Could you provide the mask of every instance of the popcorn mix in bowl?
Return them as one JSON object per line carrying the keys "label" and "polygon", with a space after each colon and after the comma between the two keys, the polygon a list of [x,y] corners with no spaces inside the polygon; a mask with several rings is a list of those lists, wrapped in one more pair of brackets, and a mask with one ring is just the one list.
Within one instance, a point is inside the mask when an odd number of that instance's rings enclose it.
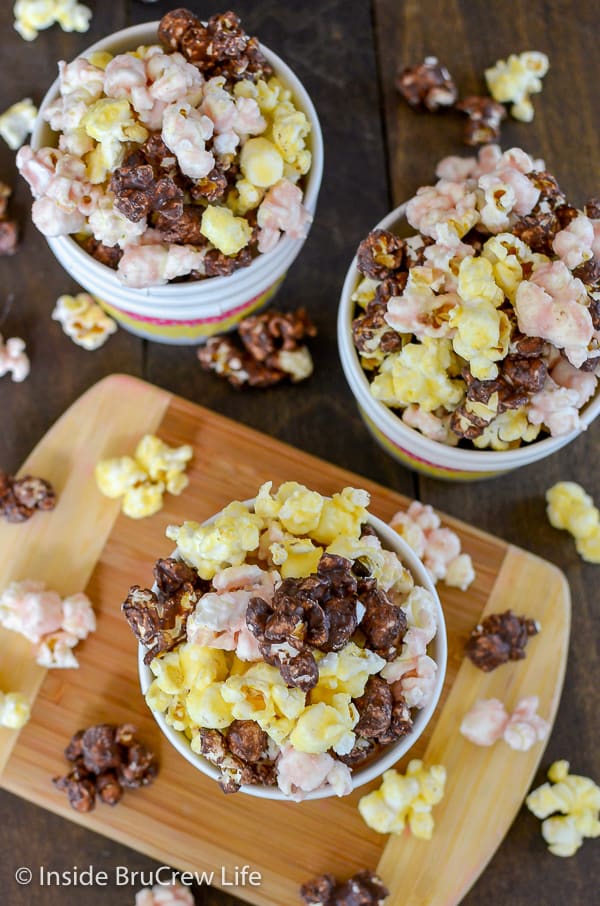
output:
{"label": "popcorn mix in bowl", "polygon": [[309,144],[312,124],[273,70],[256,38],[246,36],[235,13],[214,15],[205,26],[190,12],[181,8],[164,16],[158,27],[159,44],[143,45],[119,54],[98,50],[59,66],[58,93],[43,105],[42,116],[58,136],[58,147],[23,147],[16,160],[34,195],[33,220],[46,237],[74,236],[91,255],[116,271],[120,282],[130,288],[156,287],[175,279],[226,276],[275,248],[282,234],[298,239],[304,238],[312,217],[303,203],[303,188],[313,160]]}
{"label": "popcorn mix in bowl", "polygon": [[449,157],[439,162],[436,185],[424,187],[405,206],[406,221],[418,232],[404,239],[387,229],[374,229],[359,247],[356,266],[360,275],[351,297],[356,307],[352,324],[353,343],[369,383],[370,396],[400,418],[403,424],[438,444],[504,452],[546,437],[563,438],[584,428],[581,411],[595,394],[600,351],[600,220],[598,203],[590,200],[582,212],[571,206],[544,164],[517,148],[502,153],[499,147],[489,144],[474,158]]}
{"label": "popcorn mix in bowl", "polygon": [[268,798],[297,799],[345,794],[383,772],[413,744],[431,716],[443,683],[446,653],[444,622],[438,598],[423,566],[395,533],[368,513],[368,492],[347,488],[329,499],[294,482],[283,483],[275,494],[268,481],[250,503],[233,502],[207,524],[190,522],[168,528],[167,535],[178,544],[174,557],[156,562],[154,589],[131,588],[122,608],[140,644],[140,676],[147,703],[167,737],[186,758],[218,781],[225,792],[243,791]]}

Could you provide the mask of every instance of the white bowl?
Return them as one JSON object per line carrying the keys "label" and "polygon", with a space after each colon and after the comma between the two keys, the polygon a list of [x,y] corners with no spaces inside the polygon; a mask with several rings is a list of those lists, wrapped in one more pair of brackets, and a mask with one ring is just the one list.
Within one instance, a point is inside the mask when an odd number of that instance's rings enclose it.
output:
{"label": "white bowl", "polygon": [[[249,267],[241,269],[226,277],[214,277],[199,281],[139,289],[123,286],[114,270],[102,264],[86,252],[69,236],[47,237],[47,241],[55,256],[70,275],[89,292],[101,299],[107,311],[129,331],[149,339],[171,344],[196,344],[215,334],[233,328],[242,318],[266,305],[280,286],[289,268],[301,250],[305,240],[283,236],[273,251],[258,256]],[[313,156],[311,168],[305,179],[304,206],[314,216],[323,170],[323,142],[319,119],[308,93],[293,71],[274,53],[261,44],[261,49],[277,76],[291,91],[295,101],[311,123],[310,147]],[[82,52],[83,56],[96,51],[106,51],[115,54],[135,49],[142,44],[158,43],[158,22],[150,22],[116,32]],[[35,149],[56,144],[56,136],[42,117],[43,111],[59,94],[59,82],[57,78],[46,94],[32,133],[31,146]]]}
{"label": "white bowl", "polygon": [[[582,428],[560,437],[549,437],[506,451],[475,450],[449,446],[432,440],[404,423],[389,407],[372,396],[369,381],[362,367],[352,336],[352,324],[356,306],[351,298],[362,275],[358,272],[356,255],[346,275],[339,304],[337,329],[338,348],[345,376],[367,426],[380,445],[401,463],[417,471],[439,478],[454,480],[476,480],[498,475],[545,458],[574,440],[591,424],[600,411],[600,393],[581,412]],[[406,203],[391,212],[376,225],[375,229],[386,229],[401,234],[408,225],[405,216]]]}
{"label": "white bowl", "polygon": [[[399,761],[409,750],[423,733],[435,710],[444,684],[447,661],[447,638],[443,610],[436,590],[424,566],[404,540],[384,522],[376,517],[370,515],[368,522],[375,530],[384,547],[395,552],[411,573],[417,585],[425,587],[433,596],[436,606],[437,633],[427,650],[437,664],[436,681],[431,699],[423,709],[411,711],[415,715],[412,731],[397,742],[385,748],[379,756],[362,768],[352,771],[352,790],[356,789],[374,780]],[[203,773],[217,782],[220,775],[218,769],[205,758],[193,752],[184,733],[173,729],[166,721],[162,713],[152,711],[153,716],[166,738],[184,758]],[[277,787],[261,785],[242,785],[239,791],[259,798],[287,801],[294,801]],[[147,649],[140,644],[138,648],[138,666],[141,689],[144,697],[154,677],[150,669],[143,661]],[[327,798],[335,795],[334,791],[329,786],[305,794],[303,801],[307,800]],[[244,503],[251,509],[255,501],[249,500]],[[203,524],[210,524],[217,518],[217,514]]]}

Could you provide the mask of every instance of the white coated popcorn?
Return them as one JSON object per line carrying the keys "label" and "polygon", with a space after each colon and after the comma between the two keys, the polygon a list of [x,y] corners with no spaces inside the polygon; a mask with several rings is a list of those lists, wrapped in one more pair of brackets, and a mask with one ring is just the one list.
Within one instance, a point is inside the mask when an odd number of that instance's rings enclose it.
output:
{"label": "white coated popcorn", "polygon": [[18,150],[32,130],[38,113],[37,109],[29,97],[8,108],[0,117],[0,134],[12,150]]}
{"label": "white coated popcorn", "polygon": [[25,40],[30,41],[34,40],[40,31],[50,27],[57,22],[65,32],[86,32],[89,28],[92,12],[88,7],[73,0],[17,0],[14,6],[15,22],[14,26],[17,31]]}
{"label": "white coated popcorn", "polygon": [[156,885],[152,888],[144,889],[137,892],[134,906],[195,906],[195,901],[190,889],[175,881],[170,884],[161,883]]}
{"label": "white coated popcorn", "polygon": [[540,699],[536,696],[529,696],[519,700],[512,714],[508,714],[502,702],[497,699],[478,700],[464,717],[460,727],[461,734],[475,744],[481,746],[491,746],[501,738],[513,749],[519,751],[527,751],[538,741],[545,739],[550,729],[549,723],[536,714]]}
{"label": "white coated popcorn", "polygon": [[423,561],[434,583],[442,579],[450,586],[459,588],[464,591],[469,587],[475,577],[472,561],[468,554],[461,553],[461,544],[458,535],[447,528],[442,528],[440,519],[431,506],[413,501],[406,512],[400,511],[393,516],[390,525],[409,545]]}
{"label": "white coated popcorn", "polygon": [[106,314],[92,296],[87,293],[80,293],[75,296],[65,295],[59,297],[52,313],[52,319],[60,323],[66,335],[70,337],[76,344],[87,350],[95,350],[104,344],[110,335],[116,332],[117,328],[116,322]]}
{"label": "white coated popcorn", "polygon": [[128,286],[138,288],[161,285],[176,277],[185,276],[196,270],[204,274],[204,265],[205,249],[198,249],[193,246],[183,246],[159,244],[152,244],[141,246],[131,244],[125,250],[119,264],[118,271],[121,281]]}
{"label": "white coated popcorn", "polygon": [[27,723],[30,717],[30,705],[28,700],[23,694],[18,692],[4,693],[0,690],[0,727],[12,729],[20,729]]}
{"label": "white coated popcorn", "polygon": [[205,148],[206,141],[212,137],[214,129],[212,120],[208,117],[203,115],[186,103],[176,103],[167,107],[163,114],[162,138],[169,149],[176,155],[180,168],[185,175],[195,179],[200,179],[208,175],[214,167],[215,162],[213,154]]}
{"label": "white coated popcorn", "polygon": [[30,372],[30,363],[25,351],[25,342],[20,338],[10,338],[5,341],[0,333],[0,378],[10,372],[13,382],[21,382],[25,380]]}

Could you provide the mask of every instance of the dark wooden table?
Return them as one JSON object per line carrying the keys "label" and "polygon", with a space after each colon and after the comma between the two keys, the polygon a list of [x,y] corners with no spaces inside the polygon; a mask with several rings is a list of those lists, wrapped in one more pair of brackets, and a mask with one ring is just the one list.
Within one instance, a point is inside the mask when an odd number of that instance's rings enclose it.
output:
{"label": "dark wooden table", "polygon": [[[558,479],[579,480],[600,502],[600,477],[596,470],[600,427],[596,425],[567,449],[547,460],[493,481],[469,485],[445,483],[417,476],[395,464],[367,435],[340,369],[335,338],[336,307],[344,273],[359,240],[386,211],[432,180],[435,161],[445,154],[465,152],[460,142],[462,123],[457,117],[417,115],[397,99],[392,83],[396,65],[419,61],[425,53],[435,53],[450,67],[464,94],[482,90],[484,68],[507,54],[533,48],[548,53],[552,64],[532,124],[508,123],[503,132],[503,147],[519,145],[544,158],[576,205],[600,190],[598,142],[600,68],[596,38],[599,21],[598,0],[503,0],[342,0],[241,0],[236,5],[248,29],[285,58],[307,86],[318,108],[325,136],[326,163],[318,213],[308,241],[277,300],[282,308],[306,305],[319,327],[315,375],[304,385],[238,394],[217,379],[200,372],[193,349],[148,344],[120,330],[100,352],[88,353],[73,345],[49,317],[57,295],[77,290],[29,220],[30,197],[26,185],[16,178],[13,153],[0,141],[0,177],[16,186],[13,208],[23,227],[23,243],[15,259],[0,259],[0,313],[10,293],[15,296],[0,325],[3,336],[24,336],[32,361],[32,376],[22,385],[0,380],[0,466],[14,470],[62,411],[95,381],[112,372],[129,372],[434,505],[556,562],[567,573],[574,599],[571,648],[563,699],[542,766],[558,758],[570,758],[573,770],[600,779],[598,713],[600,664],[597,591],[600,568],[583,564],[568,537],[551,529],[544,515],[544,491]],[[134,901],[132,889],[19,888],[12,878],[16,867],[23,864],[59,869],[91,866],[114,873],[116,864],[148,872],[156,867],[151,860],[0,791],[0,902],[9,906],[129,905]],[[464,901],[469,906],[486,903],[526,906],[597,903],[600,844],[589,840],[573,859],[560,859],[547,853],[537,820],[523,809],[490,865]],[[145,5],[134,0],[91,1],[95,14],[88,35],[65,34],[56,27],[26,45],[12,29],[11,2],[0,5],[2,45],[0,110],[29,94],[38,104],[54,76],[57,59],[69,59],[111,31],[164,14],[174,2]],[[240,901],[205,887],[197,892],[197,903],[229,906]],[[193,0],[188,5],[205,18],[221,8]],[[516,611],[526,610],[526,601],[514,601]]]}

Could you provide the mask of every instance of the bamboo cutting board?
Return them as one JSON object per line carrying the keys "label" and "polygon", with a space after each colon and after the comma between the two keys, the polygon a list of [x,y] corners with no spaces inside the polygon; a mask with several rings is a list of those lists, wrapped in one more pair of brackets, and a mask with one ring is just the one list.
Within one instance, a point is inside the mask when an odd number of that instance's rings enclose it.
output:
{"label": "bamboo cutting board", "polygon": [[[58,508],[21,525],[0,524],[0,590],[12,580],[41,578],[64,595],[86,589],[98,613],[98,631],[78,647],[79,671],[45,671],[31,660],[29,642],[0,628],[0,689],[26,691],[34,702],[31,722],[20,732],[0,730],[0,786],[180,870],[214,872],[214,883],[258,906],[290,906],[298,901],[298,885],[320,871],[329,871],[342,878],[360,869],[377,867],[390,890],[389,906],[451,906],[461,900],[495,852],[526,795],[544,748],[540,743],[527,753],[512,752],[502,741],[488,750],[472,745],[456,732],[462,716],[478,697],[499,697],[510,709],[522,695],[539,694],[541,715],[553,722],[560,697],[568,649],[570,600],[565,577],[554,565],[448,517],[444,522],[459,532],[464,550],[472,555],[478,578],[466,594],[439,584],[449,635],[448,669],[442,700],[430,725],[409,755],[448,767],[447,796],[434,810],[436,828],[432,842],[416,841],[408,833],[392,839],[366,828],[355,807],[359,797],[378,784],[363,788],[349,797],[294,804],[223,794],[214,782],[197,772],[162,737],[139,692],[135,641],[119,609],[131,584],[150,585],[153,562],[173,549],[165,534],[166,525],[186,519],[205,520],[232,499],[251,498],[263,481],[297,480],[327,495],[349,484],[370,490],[372,513],[386,520],[409,503],[404,497],[133,378],[117,374],[95,385],[65,413],[33,452],[21,470],[51,479],[59,494]],[[50,778],[66,770],[62,748],[78,728],[102,721],[136,723],[141,738],[158,752],[162,769],[153,787],[128,793],[114,810],[102,804],[85,816],[71,810],[64,795],[53,789]],[[102,498],[95,486],[92,469],[99,458],[132,452],[141,434],[153,431],[170,444],[192,443],[195,453],[189,472],[191,484],[181,497],[166,496],[164,510],[138,523],[119,514],[119,502]],[[465,638],[482,615],[510,608],[542,622],[542,632],[529,642],[527,658],[484,675],[461,657]],[[261,886],[232,886],[236,866],[248,866],[262,875]]]}

